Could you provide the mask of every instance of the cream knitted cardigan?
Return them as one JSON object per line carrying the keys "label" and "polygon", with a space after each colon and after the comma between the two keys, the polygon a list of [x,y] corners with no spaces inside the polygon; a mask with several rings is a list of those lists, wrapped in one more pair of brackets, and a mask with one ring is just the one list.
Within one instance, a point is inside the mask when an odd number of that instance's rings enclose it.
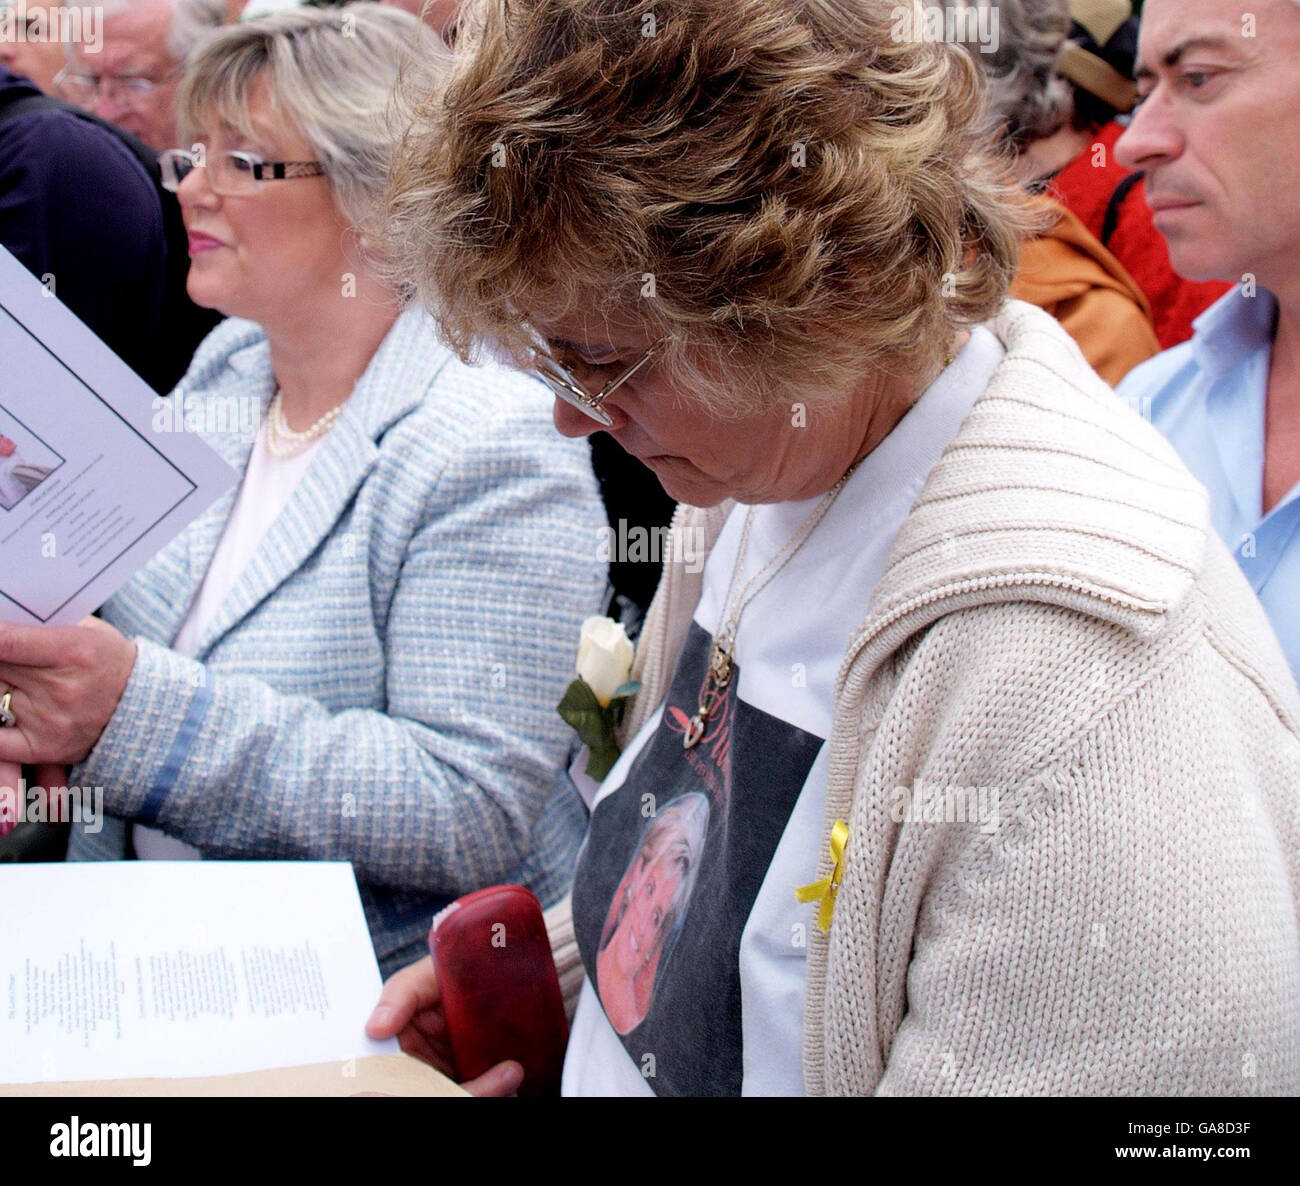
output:
{"label": "cream knitted cardigan", "polygon": [[[803,1052],[809,1094],[933,1093],[1264,1094],[1300,1092],[1300,697],[1258,602],[1209,525],[1205,494],[1160,435],[1121,405],[1050,316],[1017,301],[987,325],[1005,346],[1005,357],[911,508],[838,675],[823,833],[842,818],[852,829],[829,936],[810,928]],[[670,562],[643,632],[634,675],[644,683],[627,723],[630,736],[652,715],[666,691],[703,579]],[[898,821],[899,789],[934,791],[994,787],[999,824]],[[711,547],[730,508],[680,508],[673,530]],[[573,986],[581,977],[563,905],[551,915],[558,964]],[[825,845],[818,877],[831,871]]]}

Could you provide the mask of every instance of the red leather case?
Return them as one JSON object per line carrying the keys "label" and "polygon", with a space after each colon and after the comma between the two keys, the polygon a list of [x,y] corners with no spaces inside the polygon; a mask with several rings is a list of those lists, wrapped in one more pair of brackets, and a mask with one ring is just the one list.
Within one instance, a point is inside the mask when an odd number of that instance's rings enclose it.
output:
{"label": "red leather case", "polygon": [[453,1057],[460,1080],[475,1078],[506,1058],[519,1061],[525,1070],[520,1096],[558,1095],[568,1032],[562,996],[539,902],[533,893],[522,886],[494,886],[463,896],[439,915],[430,931],[429,944],[440,989]]}

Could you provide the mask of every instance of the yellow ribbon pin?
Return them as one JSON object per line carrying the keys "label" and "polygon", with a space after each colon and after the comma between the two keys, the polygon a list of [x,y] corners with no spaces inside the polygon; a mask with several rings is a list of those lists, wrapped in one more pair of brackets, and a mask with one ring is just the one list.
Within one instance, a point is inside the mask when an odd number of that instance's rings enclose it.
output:
{"label": "yellow ribbon pin", "polygon": [[849,827],[843,820],[837,820],[833,826],[830,839],[830,850],[834,865],[829,876],[808,885],[798,887],[795,891],[798,901],[804,903],[820,900],[820,906],[817,916],[817,925],[823,933],[828,932],[842,875],[844,851],[849,835]]}

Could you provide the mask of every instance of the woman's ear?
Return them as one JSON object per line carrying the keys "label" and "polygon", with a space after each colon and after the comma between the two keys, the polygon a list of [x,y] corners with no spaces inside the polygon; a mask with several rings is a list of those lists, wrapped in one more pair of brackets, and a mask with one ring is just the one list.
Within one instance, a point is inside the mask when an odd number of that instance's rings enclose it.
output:
{"label": "woman's ear", "polygon": [[343,254],[347,266],[351,272],[370,274],[375,262],[375,256],[372,250],[370,237],[356,226],[349,226],[343,232],[340,240]]}
{"label": "woman's ear", "polygon": [[353,225],[346,232],[345,249],[348,256],[367,269],[382,263],[384,258],[384,245],[381,234],[375,234],[375,228]]}

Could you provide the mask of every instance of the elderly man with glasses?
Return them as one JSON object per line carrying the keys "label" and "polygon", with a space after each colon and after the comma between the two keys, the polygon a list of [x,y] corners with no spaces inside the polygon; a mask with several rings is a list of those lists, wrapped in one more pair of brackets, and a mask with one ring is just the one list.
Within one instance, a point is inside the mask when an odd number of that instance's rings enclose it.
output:
{"label": "elderly man with glasses", "polygon": [[187,57],[204,36],[225,22],[225,7],[222,0],[110,0],[103,17],[103,47],[95,54],[88,45],[70,45],[68,65],[55,77],[59,94],[142,139],[148,145],[161,150],[176,144],[175,93]]}

